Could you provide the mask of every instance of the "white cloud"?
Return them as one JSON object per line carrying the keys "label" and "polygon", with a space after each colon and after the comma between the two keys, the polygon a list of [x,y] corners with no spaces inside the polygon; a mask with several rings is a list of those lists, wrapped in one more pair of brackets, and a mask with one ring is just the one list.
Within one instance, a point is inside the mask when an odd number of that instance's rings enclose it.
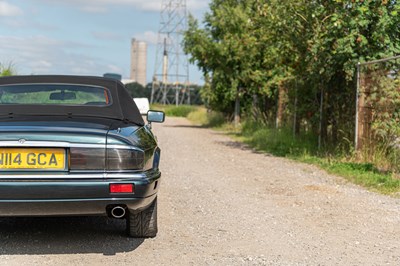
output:
{"label": "white cloud", "polygon": [[[88,12],[92,12],[99,13],[106,12],[107,7],[120,6],[131,6],[138,9],[142,10],[151,11],[161,11],[162,1],[164,0],[34,0],[40,2],[45,2],[55,4],[66,4],[75,6],[84,11]],[[189,11],[194,11],[205,8],[207,7],[210,0],[187,0],[187,7]]]}
{"label": "white cloud", "polygon": [[19,74],[68,74],[91,75],[98,75],[118,69],[118,67],[102,59],[88,55],[86,51],[92,47],[83,44],[58,40],[42,36],[19,37],[9,36],[0,36],[0,42],[2,46],[0,50],[0,62],[8,63],[12,63]]}
{"label": "white cloud", "polygon": [[210,0],[187,0],[187,6],[189,11],[191,11],[203,9],[207,8],[210,2]]}
{"label": "white cloud", "polygon": [[146,31],[146,32],[138,34],[135,35],[134,38],[140,41],[143,41],[149,44],[157,44],[158,40],[158,34],[156,32],[150,31]]}
{"label": "white cloud", "polygon": [[46,24],[32,20],[31,18],[25,17],[19,17],[17,18],[6,18],[1,21],[1,23],[9,28],[18,29],[33,29],[43,31],[55,31],[60,29],[55,25],[53,24]]}
{"label": "white cloud", "polygon": [[23,12],[20,8],[5,1],[0,1],[0,17],[5,16],[3,17],[18,16],[23,14]]}
{"label": "white cloud", "polygon": [[107,64],[108,71],[106,72],[117,73],[123,73],[124,71],[120,66],[112,65],[114,64],[109,64],[108,66]]}

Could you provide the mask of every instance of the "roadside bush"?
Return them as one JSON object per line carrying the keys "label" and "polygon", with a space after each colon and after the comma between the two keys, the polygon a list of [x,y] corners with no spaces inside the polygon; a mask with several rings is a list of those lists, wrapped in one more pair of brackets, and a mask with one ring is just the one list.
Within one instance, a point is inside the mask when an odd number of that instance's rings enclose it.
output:
{"label": "roadside bush", "polygon": [[223,125],[226,121],[225,117],[221,113],[212,111],[213,112],[209,112],[204,108],[199,108],[195,111],[190,113],[189,112],[188,119],[195,123],[203,126],[212,127],[219,127]]}
{"label": "roadside bush", "polygon": [[146,87],[136,82],[132,82],[134,83],[129,83],[125,85],[125,86],[132,98],[146,98],[150,99],[151,95],[151,87],[149,88],[148,86]]}
{"label": "roadside bush", "polygon": [[177,106],[169,106],[164,109],[167,116],[182,117],[186,117],[190,114],[189,113],[196,111],[197,108],[194,106],[184,105],[181,105]]}

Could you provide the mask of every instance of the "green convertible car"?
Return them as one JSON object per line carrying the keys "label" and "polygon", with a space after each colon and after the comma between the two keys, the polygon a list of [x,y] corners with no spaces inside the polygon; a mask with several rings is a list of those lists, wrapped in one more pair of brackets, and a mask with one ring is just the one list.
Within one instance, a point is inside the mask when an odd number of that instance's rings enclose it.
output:
{"label": "green convertible car", "polygon": [[148,111],[147,118],[149,124],[145,124],[135,104],[122,83],[116,80],[97,77],[67,76],[15,76],[0,78],[0,216],[37,216],[106,215],[120,219],[126,219],[128,235],[132,237],[155,237],[157,233],[157,192],[159,188],[161,174],[159,170],[160,152],[156,139],[151,130],[151,122],[163,122],[165,118],[164,112]]}

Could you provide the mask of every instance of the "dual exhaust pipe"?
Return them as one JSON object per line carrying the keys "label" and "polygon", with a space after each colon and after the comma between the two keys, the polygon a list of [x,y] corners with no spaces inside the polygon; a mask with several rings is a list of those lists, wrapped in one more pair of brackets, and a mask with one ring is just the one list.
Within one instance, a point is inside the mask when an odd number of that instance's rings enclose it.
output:
{"label": "dual exhaust pipe", "polygon": [[126,213],[126,207],[120,206],[113,206],[110,211],[110,216],[117,219],[121,219],[121,218],[125,217]]}

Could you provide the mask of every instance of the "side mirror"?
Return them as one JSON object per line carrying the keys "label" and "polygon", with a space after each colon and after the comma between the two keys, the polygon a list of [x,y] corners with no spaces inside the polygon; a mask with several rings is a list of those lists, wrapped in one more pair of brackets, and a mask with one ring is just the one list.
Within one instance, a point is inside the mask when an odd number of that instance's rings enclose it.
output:
{"label": "side mirror", "polygon": [[159,123],[163,123],[165,120],[165,113],[161,111],[155,111],[149,110],[147,113],[147,121],[150,123],[154,122]]}

